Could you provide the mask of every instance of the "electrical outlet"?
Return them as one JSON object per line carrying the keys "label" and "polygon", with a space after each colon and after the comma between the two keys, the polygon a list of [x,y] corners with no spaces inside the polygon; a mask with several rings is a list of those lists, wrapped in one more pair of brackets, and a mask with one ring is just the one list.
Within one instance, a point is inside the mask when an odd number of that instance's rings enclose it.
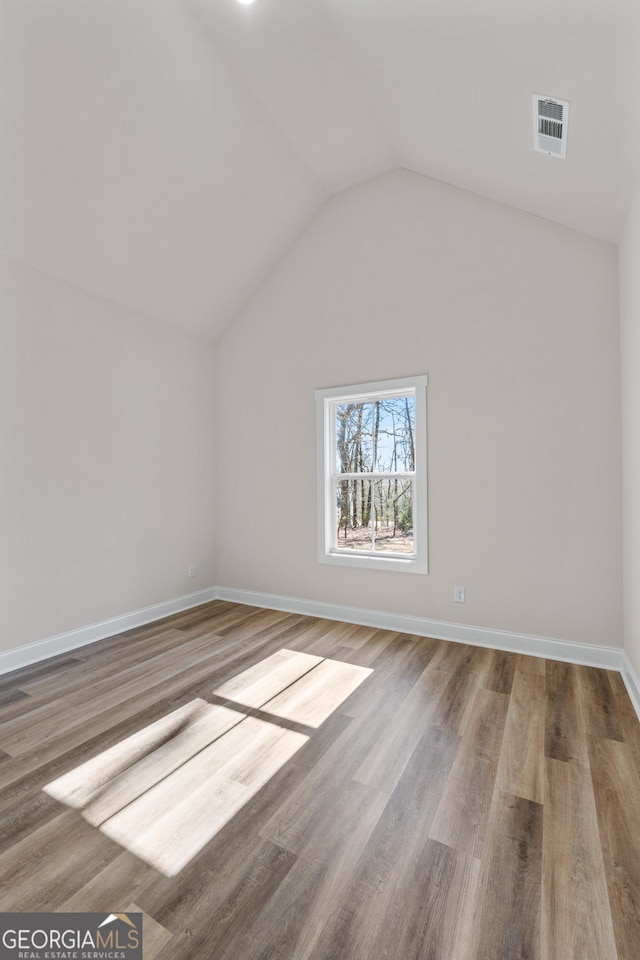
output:
{"label": "electrical outlet", "polygon": [[190,564],[188,567],[188,577],[190,578],[195,577],[196,573],[196,569],[195,564]]}
{"label": "electrical outlet", "polygon": [[466,599],[466,588],[463,586],[455,586],[454,589],[454,602],[460,603],[464,603]]}

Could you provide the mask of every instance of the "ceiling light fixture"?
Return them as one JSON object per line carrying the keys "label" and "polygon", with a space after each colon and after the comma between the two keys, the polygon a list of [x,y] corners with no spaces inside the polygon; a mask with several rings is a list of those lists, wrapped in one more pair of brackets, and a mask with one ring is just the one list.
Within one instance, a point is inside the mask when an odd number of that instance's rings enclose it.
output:
{"label": "ceiling light fixture", "polygon": [[241,4],[248,5],[254,2],[254,0],[238,0]]}

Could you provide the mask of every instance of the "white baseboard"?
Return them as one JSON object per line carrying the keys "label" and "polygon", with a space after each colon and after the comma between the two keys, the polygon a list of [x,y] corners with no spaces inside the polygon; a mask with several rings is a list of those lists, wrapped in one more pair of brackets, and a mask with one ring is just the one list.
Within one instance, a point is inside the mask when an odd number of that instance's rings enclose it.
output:
{"label": "white baseboard", "polygon": [[136,611],[58,635],[4,652],[0,652],[0,674],[6,673],[131,629],[192,608],[217,598],[217,591],[214,586],[194,593],[146,607]]}
{"label": "white baseboard", "polygon": [[631,700],[637,714],[640,720],[640,679],[634,669],[626,653],[627,652],[623,652],[621,673]]}
{"label": "white baseboard", "polygon": [[623,648],[597,646],[496,630],[392,613],[387,613],[364,609],[222,587],[217,587],[217,599],[357,624],[439,639],[493,648],[533,656],[622,671]]}

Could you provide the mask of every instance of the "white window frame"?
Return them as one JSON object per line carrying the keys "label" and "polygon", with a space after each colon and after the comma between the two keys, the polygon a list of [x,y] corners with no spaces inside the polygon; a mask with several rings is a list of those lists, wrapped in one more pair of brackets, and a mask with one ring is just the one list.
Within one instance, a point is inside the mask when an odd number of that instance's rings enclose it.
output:
{"label": "white window frame", "polygon": [[[316,390],[318,497],[318,562],[338,566],[359,567],[397,572],[428,573],[427,474],[427,375],[410,377]],[[392,555],[338,548],[335,543],[336,509],[334,485],[339,474],[336,463],[335,407],[342,403],[362,403],[402,396],[413,396],[415,400],[415,472],[401,474],[413,480],[413,523],[414,553]],[[363,475],[375,479],[375,473]]]}

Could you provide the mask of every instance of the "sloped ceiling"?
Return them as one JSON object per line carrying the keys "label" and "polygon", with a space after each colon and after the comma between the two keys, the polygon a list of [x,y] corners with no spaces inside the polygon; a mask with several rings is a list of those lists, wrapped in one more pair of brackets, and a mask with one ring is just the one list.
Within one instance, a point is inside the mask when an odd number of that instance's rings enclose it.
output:
{"label": "sloped ceiling", "polygon": [[[3,0],[0,15],[0,253],[152,317],[214,339],[248,299],[292,241],[330,195],[399,165],[607,240],[616,241],[640,165],[640,5],[634,0],[257,0],[249,7],[232,0]],[[571,100],[567,161],[546,157],[532,150],[531,93]]]}

